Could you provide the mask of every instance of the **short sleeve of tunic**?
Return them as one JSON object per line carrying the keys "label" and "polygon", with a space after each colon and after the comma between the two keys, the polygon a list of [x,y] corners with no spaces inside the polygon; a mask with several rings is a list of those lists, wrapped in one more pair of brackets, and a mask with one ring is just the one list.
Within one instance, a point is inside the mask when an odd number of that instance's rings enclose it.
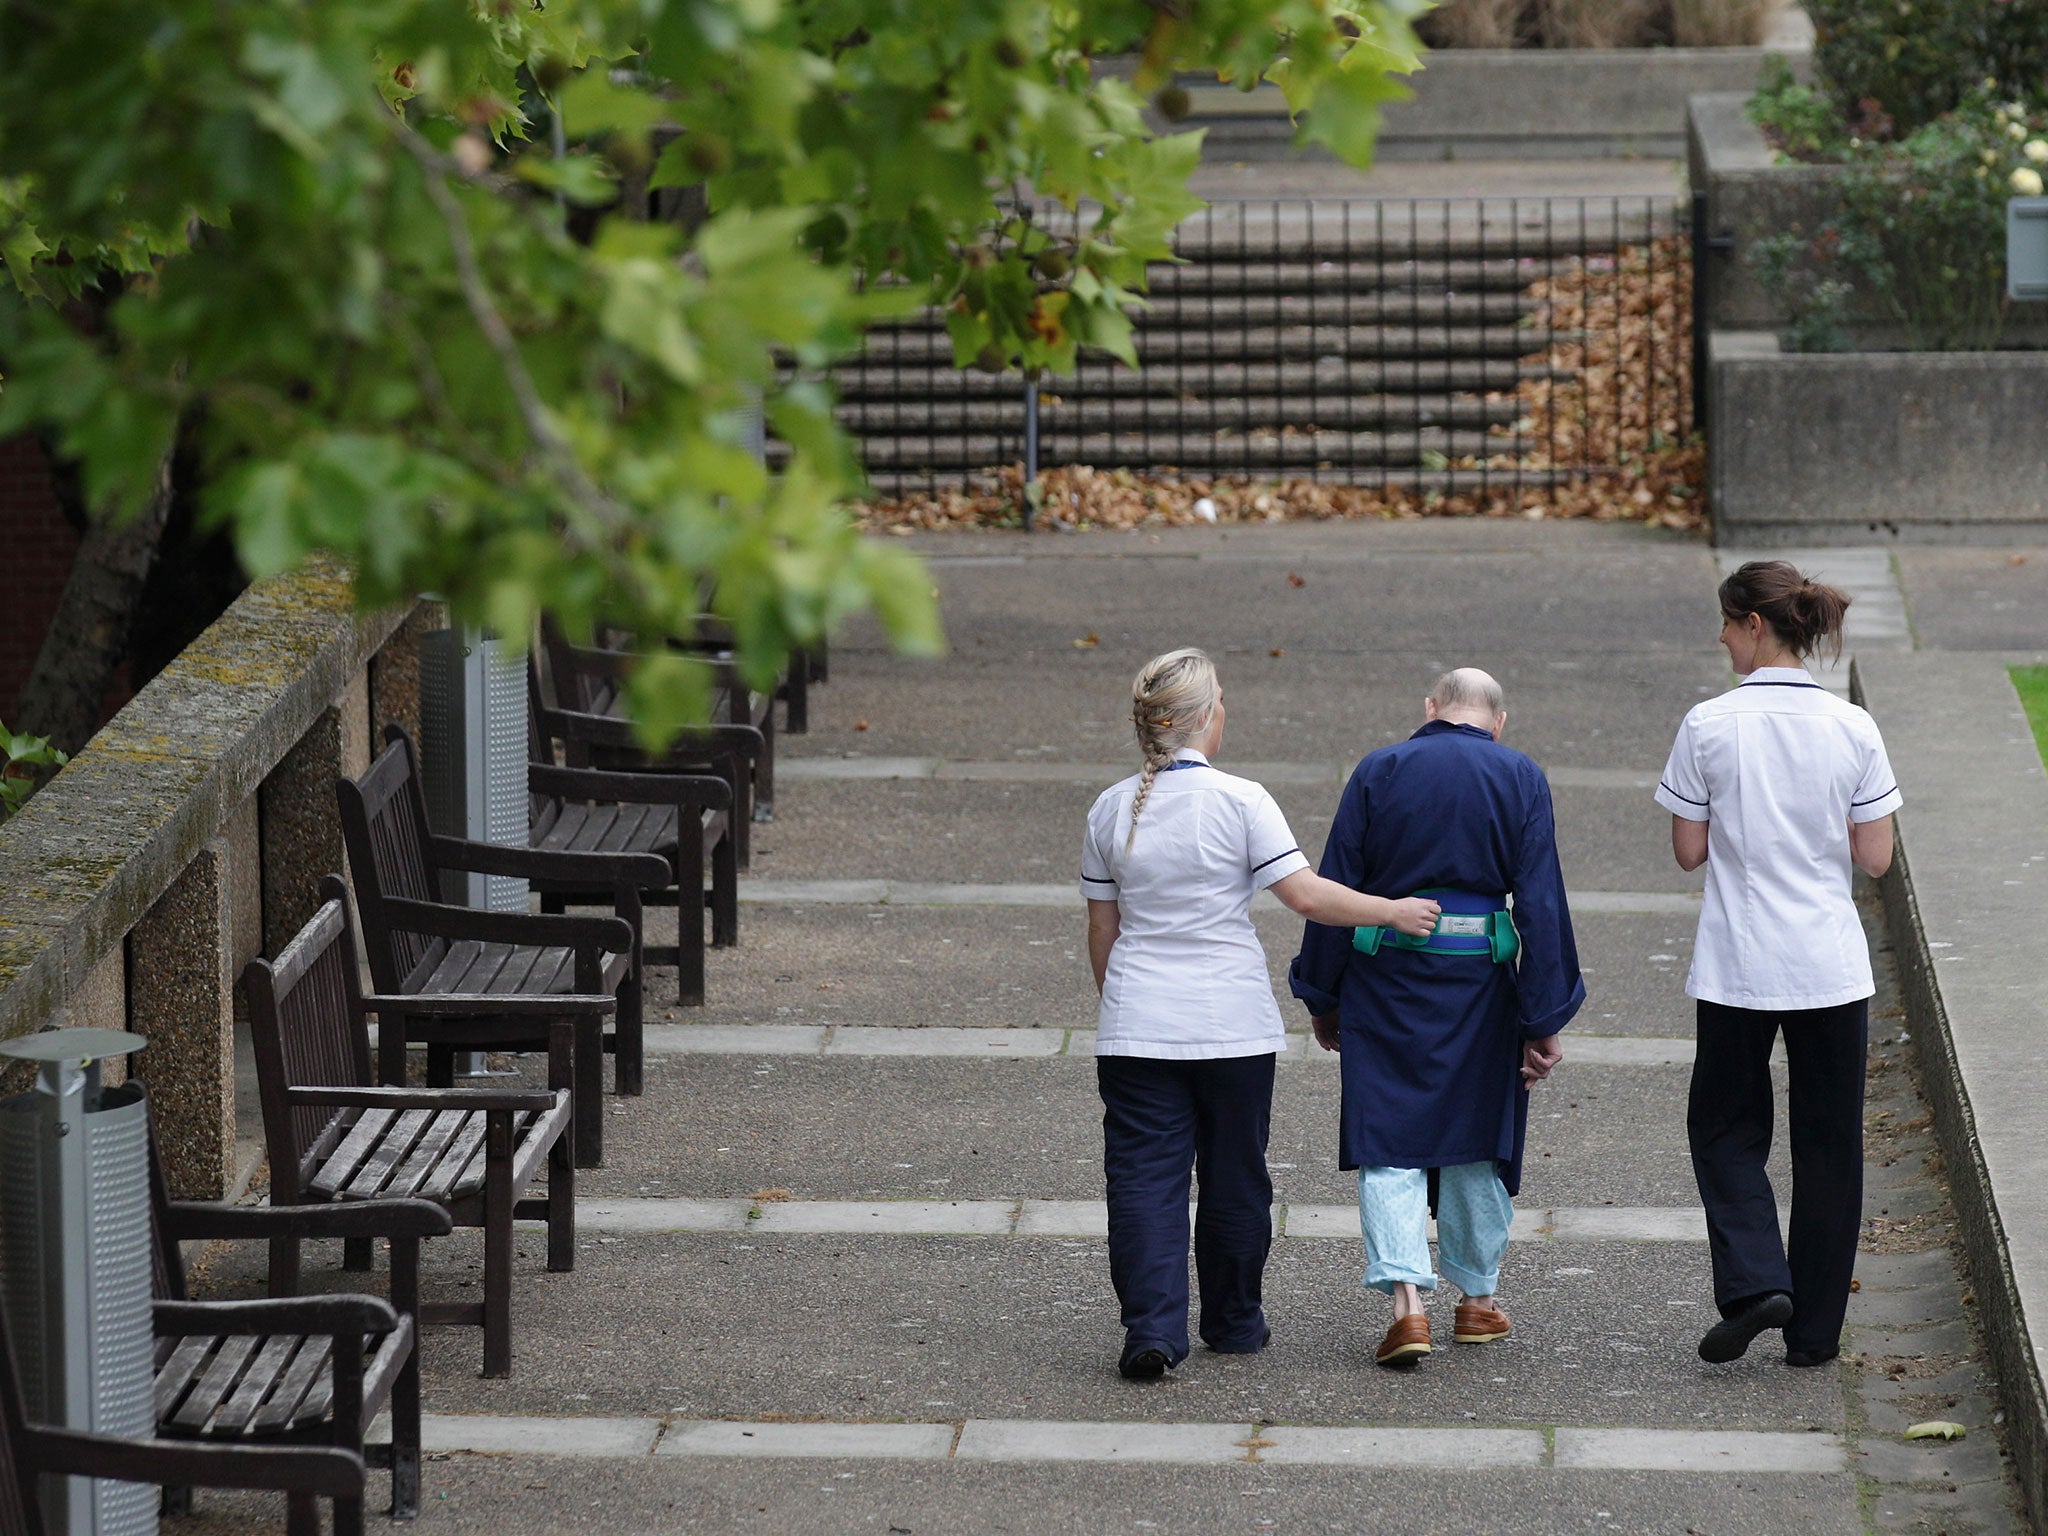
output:
{"label": "short sleeve of tunic", "polygon": [[1855,823],[1876,821],[1898,810],[1902,804],[1902,798],[1881,737],[1874,722],[1869,722],[1862,741],[1864,759],[1857,784],[1852,793],[1848,820]]}
{"label": "short sleeve of tunic", "polygon": [[1091,810],[1084,835],[1081,857],[1079,890],[1085,898],[1103,901],[1116,901],[1121,891],[1112,869],[1108,840],[1115,818],[1115,799],[1113,791],[1106,791]]}
{"label": "short sleeve of tunic", "polygon": [[1309,862],[1296,842],[1279,807],[1270,794],[1261,787],[1244,802],[1247,825],[1247,846],[1254,890],[1265,889],[1286,876],[1309,867]]}
{"label": "short sleeve of tunic", "polygon": [[1692,821],[1709,820],[1709,792],[1699,759],[1697,723],[1694,716],[1689,713],[1682,723],[1655,793],[1656,802],[1680,818]]}

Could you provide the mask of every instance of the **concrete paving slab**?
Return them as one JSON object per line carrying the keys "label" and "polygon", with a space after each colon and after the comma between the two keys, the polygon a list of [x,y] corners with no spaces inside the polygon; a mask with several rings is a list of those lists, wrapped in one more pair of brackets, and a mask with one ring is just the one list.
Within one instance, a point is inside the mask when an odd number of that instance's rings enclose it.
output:
{"label": "concrete paving slab", "polygon": [[957,1431],[951,1423],[927,1424],[879,1423],[861,1424],[710,1421],[671,1424],[654,1453],[660,1456],[714,1456],[756,1458],[858,1458],[863,1460],[928,1459],[948,1457]]}
{"label": "concrete paving slab", "polygon": [[733,1025],[681,1025],[647,1024],[643,1026],[643,1047],[648,1053],[675,1054],[730,1054],[754,1056],[816,1055],[823,1051],[828,1028],[821,1026],[755,1024]]}
{"label": "concrete paving slab", "polygon": [[1060,1423],[1040,1421],[974,1419],[963,1425],[955,1455],[965,1461],[1154,1462],[1181,1464],[1215,1464],[1247,1459],[1247,1443],[1253,1438],[1251,1424]]}
{"label": "concrete paving slab", "polygon": [[1617,1470],[1622,1469],[1683,1472],[1726,1471],[1749,1475],[1773,1473],[1830,1473],[1844,1469],[1844,1448],[1838,1436],[1826,1433],[1662,1430],[1619,1428],[1593,1429],[1558,1427],[1554,1440],[1555,1463],[1559,1468]]}
{"label": "concrete paving slab", "polygon": [[1067,1040],[1059,1030],[936,1027],[919,1029],[863,1026],[836,1028],[822,1050],[825,1056],[953,1056],[1013,1059],[1061,1055]]}
{"label": "concrete paving slab", "polygon": [[750,1229],[765,1234],[789,1233],[912,1234],[1008,1234],[1017,1218],[1015,1201],[914,1201],[880,1202],[808,1201],[764,1204]]}
{"label": "concrete paving slab", "polygon": [[1548,1459],[1545,1437],[1540,1431],[1491,1429],[1418,1429],[1273,1425],[1262,1427],[1260,1438],[1271,1443],[1258,1448],[1260,1462],[1276,1465],[1328,1465],[1366,1467],[1405,1467],[1460,1472],[1507,1467],[1538,1467]]}
{"label": "concrete paving slab", "polygon": [[2048,649],[2048,547],[1949,548],[1901,546],[1896,556],[1914,627],[1922,646],[1937,651],[2030,651]]}
{"label": "concrete paving slab", "polygon": [[652,1451],[662,1426],[660,1418],[586,1417],[567,1415],[531,1416],[479,1414],[455,1415],[428,1413],[422,1415],[422,1449],[428,1452],[467,1452],[588,1458],[643,1457]]}
{"label": "concrete paving slab", "polygon": [[1103,1239],[1107,1237],[1107,1208],[1105,1202],[1097,1200],[1074,1200],[1060,1201],[1027,1199],[1022,1204],[1015,1228],[1017,1235],[1040,1237],[1073,1237]]}
{"label": "concrete paving slab", "polygon": [[1705,1215],[1701,1209],[1618,1207],[1559,1209],[1552,1213],[1552,1235],[1557,1241],[1704,1242],[1706,1238]]}
{"label": "concrete paving slab", "polygon": [[[742,1199],[676,1199],[654,1200],[585,1198],[578,1198],[576,1216],[579,1232],[606,1233],[717,1232],[745,1230],[749,1223],[750,1202]],[[534,1223],[532,1230],[545,1230],[542,1224]]]}

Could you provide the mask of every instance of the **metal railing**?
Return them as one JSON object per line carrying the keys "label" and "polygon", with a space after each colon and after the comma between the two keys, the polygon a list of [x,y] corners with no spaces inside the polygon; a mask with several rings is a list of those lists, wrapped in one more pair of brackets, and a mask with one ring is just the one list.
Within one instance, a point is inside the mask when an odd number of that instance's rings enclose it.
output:
{"label": "metal railing", "polygon": [[[1207,207],[1176,230],[1177,262],[1153,267],[1150,303],[1134,316],[1140,369],[1084,354],[1074,375],[1031,382],[956,367],[941,315],[933,311],[873,332],[861,357],[835,371],[843,422],[860,442],[875,494],[883,498],[988,483],[1039,448],[1024,474],[1069,465],[1204,478],[1307,479],[1429,494],[1545,491],[1619,470],[1633,458],[1680,439],[1693,428],[1690,272],[1682,205],[1667,197],[1228,201]],[[1063,238],[1078,235],[1092,215],[1042,207],[1033,216]]]}

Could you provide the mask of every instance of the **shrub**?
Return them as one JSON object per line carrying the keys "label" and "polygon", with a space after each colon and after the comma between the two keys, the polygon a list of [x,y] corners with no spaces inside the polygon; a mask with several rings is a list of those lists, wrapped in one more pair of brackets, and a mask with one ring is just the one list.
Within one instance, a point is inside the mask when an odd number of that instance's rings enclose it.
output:
{"label": "shrub", "polygon": [[1555,48],[1609,48],[1633,46],[1646,42],[1661,9],[1668,14],[1669,4],[1660,7],[1655,0],[1540,0],[1540,22],[1545,46]]}
{"label": "shrub", "polygon": [[1424,18],[1421,27],[1425,39],[1433,48],[1510,48],[1516,46],[1521,37],[1523,0],[1447,0]]}
{"label": "shrub", "polygon": [[2004,290],[2004,204],[2012,192],[2038,193],[2048,166],[2048,119],[2017,104],[1998,104],[1980,89],[1952,112],[1893,143],[1864,143],[1851,148],[1840,184],[1842,213],[1814,236],[1780,235],[1757,244],[1754,270],[1794,317],[1782,341],[1791,350],[1832,350],[1842,345],[1849,306],[1896,321],[1915,350],[1990,350],[1999,344],[2009,307]]}
{"label": "shrub", "polygon": [[1673,42],[1680,47],[1755,46],[1763,41],[1773,7],[1772,0],[1673,0],[1672,11]]}
{"label": "shrub", "polygon": [[1785,58],[1774,54],[1766,58],[1757,91],[1748,104],[1747,113],[1777,151],[1790,159],[1812,162],[1837,160],[1848,145],[1848,132],[1834,103],[1819,90],[1798,82]]}
{"label": "shrub", "polygon": [[1903,137],[1930,123],[1991,82],[2000,90],[2037,102],[2048,95],[2048,7],[2036,0],[1805,0],[1816,34],[1814,55],[1816,78],[1839,112],[1864,137]]}

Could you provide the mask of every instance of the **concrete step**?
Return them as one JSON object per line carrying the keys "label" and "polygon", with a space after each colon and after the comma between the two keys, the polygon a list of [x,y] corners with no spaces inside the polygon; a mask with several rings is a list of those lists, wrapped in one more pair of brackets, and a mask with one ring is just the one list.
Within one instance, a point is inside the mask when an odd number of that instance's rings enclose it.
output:
{"label": "concrete step", "polygon": [[[1244,472],[1323,465],[1359,469],[1433,467],[1431,458],[1458,458],[1515,452],[1516,440],[1479,433],[1424,428],[1413,432],[1325,431],[1179,432],[1172,429],[1079,435],[1062,432],[1045,437],[1048,463],[1062,460],[1101,468],[1175,466],[1185,470],[1245,468]],[[984,435],[883,436],[870,434],[864,441],[863,458],[870,471],[909,468],[979,469],[999,461],[1011,444],[1006,440]]]}
{"label": "concrete step", "polygon": [[[1257,481],[1303,478],[1325,483],[1450,496],[1495,492],[1530,491],[1571,484],[1601,470],[1506,468],[1433,470],[1408,466],[1346,466],[1250,458],[1156,462],[1147,460],[1105,464],[1063,453],[1056,458],[1041,458],[1044,469],[1071,462],[1157,473],[1185,473],[1242,477]],[[911,468],[903,471],[872,469],[868,477],[873,494],[884,498],[993,480],[995,469],[1018,462],[1021,449],[1014,446],[1008,459],[987,461],[966,469]]]}
{"label": "concrete step", "polygon": [[[1338,395],[1439,395],[1448,391],[1513,390],[1523,381],[1572,377],[1571,371],[1505,358],[1444,358],[1415,355],[1388,364],[1357,357],[1211,362],[1200,377],[1208,392],[1220,397],[1235,394]],[[1021,399],[1023,380],[1015,373],[991,375],[974,369],[955,370],[949,353],[901,365],[877,360],[849,365],[831,379],[842,401],[929,398],[936,393],[949,400]],[[1041,393],[1071,399],[1098,395],[1177,398],[1186,390],[1180,371],[1170,366],[1130,370],[1098,358],[1085,358],[1074,376],[1046,376]]]}
{"label": "concrete step", "polygon": [[[1298,293],[1278,292],[1233,293],[1221,287],[1157,293],[1147,307],[1134,311],[1131,317],[1141,332],[1183,327],[1390,323],[1398,325],[1512,325],[1537,311],[1538,303],[1518,292],[1462,293],[1408,289]],[[943,332],[946,313],[930,308],[915,317],[873,329],[871,336]]]}
{"label": "concrete step", "polygon": [[[1068,396],[1041,403],[1041,430],[1046,433],[1226,429],[1288,426],[1360,429],[1437,426],[1477,428],[1514,422],[1524,414],[1524,403],[1514,398],[1491,400],[1454,395],[1354,396],[1337,391],[1280,396],[1233,396],[1225,392],[1213,398]],[[839,419],[848,430],[874,440],[890,437],[967,431],[1021,434],[1024,411],[1021,399],[974,400],[914,398],[888,401],[864,401],[840,408]]]}
{"label": "concrete step", "polygon": [[1215,256],[1182,264],[1154,266],[1148,273],[1149,291],[1156,296],[1210,292],[1263,293],[1519,291],[1546,274],[1547,264],[1558,260],[1533,251],[1523,258],[1511,253],[1496,259],[1425,259],[1381,254],[1370,247],[1380,242],[1368,229],[1347,237],[1341,229],[1328,251],[1311,252],[1307,260],[1249,262]]}
{"label": "concrete step", "polygon": [[[1143,335],[1139,357],[1148,366],[1165,361],[1222,363],[1347,357],[1370,362],[1394,358],[1523,358],[1583,339],[1586,333],[1578,331],[1452,326],[1254,326],[1222,334],[1187,330]],[[887,332],[871,335],[863,355],[868,367],[927,364],[953,366],[952,341],[941,333]]]}

